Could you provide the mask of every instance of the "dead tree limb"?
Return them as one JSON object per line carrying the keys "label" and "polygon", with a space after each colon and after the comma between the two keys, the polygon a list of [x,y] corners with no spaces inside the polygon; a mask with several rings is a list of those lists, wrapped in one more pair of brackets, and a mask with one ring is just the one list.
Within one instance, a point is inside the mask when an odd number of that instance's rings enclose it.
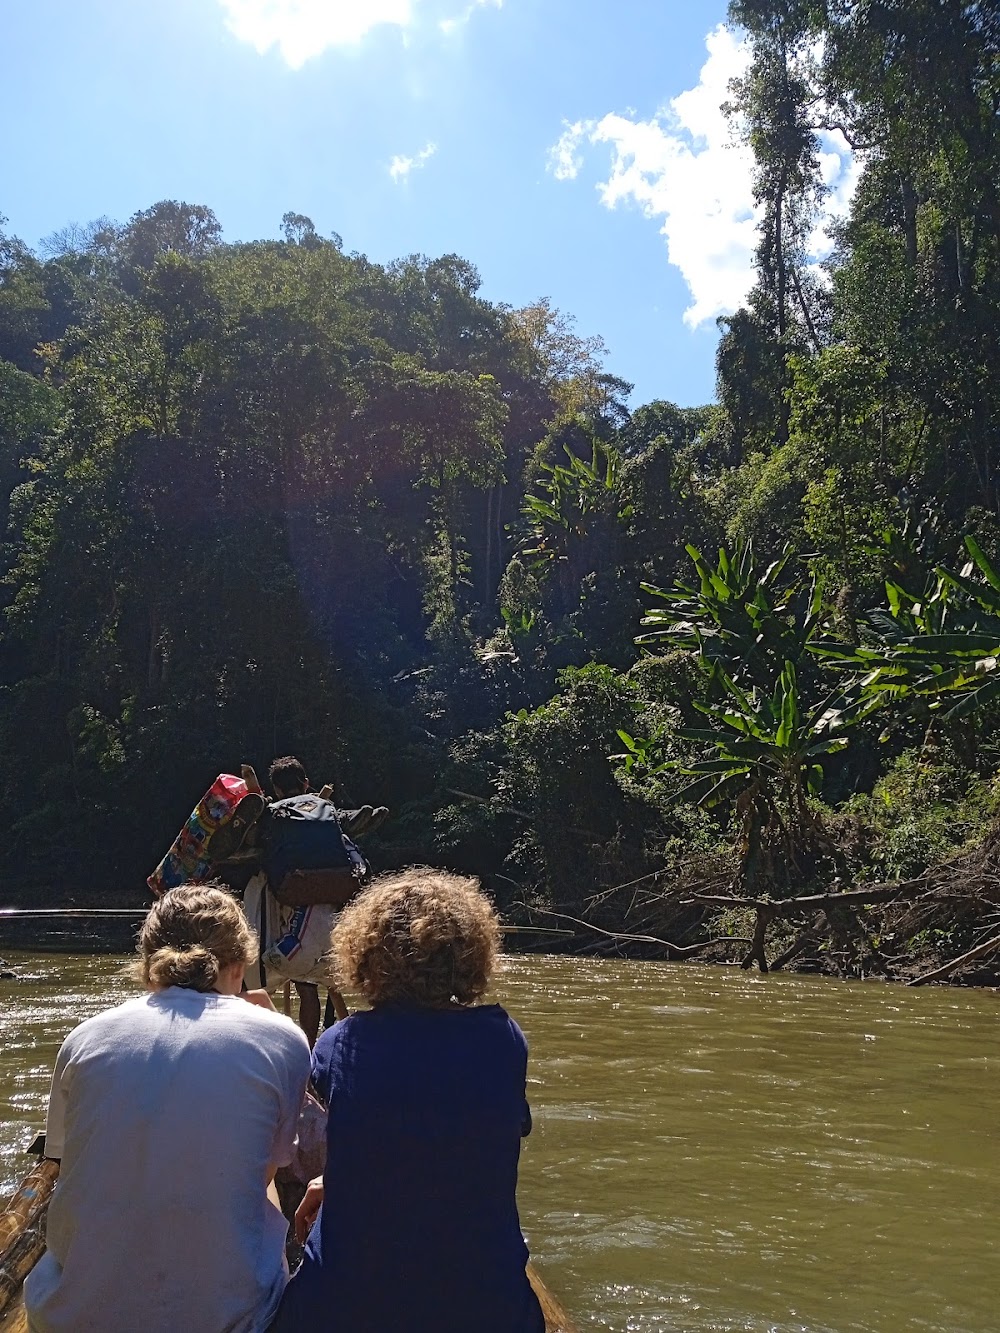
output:
{"label": "dead tree limb", "polygon": [[959,967],[991,952],[1000,946],[1000,936],[996,936],[944,965],[917,977],[908,982],[908,986],[919,986],[943,979]]}
{"label": "dead tree limb", "polygon": [[502,804],[494,800],[458,789],[446,788],[447,793],[463,800],[491,806],[502,813],[511,814],[533,823],[536,816],[517,808]]}
{"label": "dead tree limb", "polygon": [[750,948],[740,963],[742,969],[749,970],[755,960],[758,964],[759,969],[762,974],[767,974],[769,970],[765,949],[767,927],[772,919],[774,914],[769,910],[771,904],[761,903],[756,905],[756,919],[754,933]]}
{"label": "dead tree limb", "polygon": [[634,887],[658,878],[667,873],[665,869],[659,869],[632,880],[601,890],[586,900],[586,904],[588,907],[602,904],[606,900],[622,890]]}
{"label": "dead tree limb", "polygon": [[[927,881],[922,877],[914,880],[874,885],[867,889],[808,895],[774,901],[745,898],[733,895],[693,893],[681,901],[686,904],[700,904],[753,910],[756,914],[754,933],[750,948],[741,961],[741,968],[748,969],[756,962],[761,972],[765,974],[770,970],[766,955],[766,935],[768,927],[774,919],[786,919],[804,912],[824,911],[836,935],[837,929],[829,914],[840,906],[853,907],[891,901],[919,886],[923,890],[927,889]],[[789,960],[783,954],[781,967]]]}
{"label": "dead tree limb", "polygon": [[900,894],[917,887],[927,890],[928,884],[924,878],[890,884],[876,885],[868,889],[822,894],[815,894],[773,901],[747,898],[734,895],[692,894],[681,902],[768,910],[775,916],[790,915],[815,908],[835,907],[839,904],[861,905],[890,901]]}
{"label": "dead tree limb", "polygon": [[811,945],[817,941],[822,919],[818,912],[810,924],[797,937],[793,943],[770,964],[770,972],[781,971]]}
{"label": "dead tree limb", "polygon": [[576,917],[549,909],[531,907],[533,913],[549,916],[572,923],[610,939],[622,942],[637,942],[654,944],[682,957],[687,956],[716,944],[732,942],[742,944],[751,943],[747,938],[728,936],[717,937],[688,946],[679,945],[661,937],[651,935],[610,931]]}

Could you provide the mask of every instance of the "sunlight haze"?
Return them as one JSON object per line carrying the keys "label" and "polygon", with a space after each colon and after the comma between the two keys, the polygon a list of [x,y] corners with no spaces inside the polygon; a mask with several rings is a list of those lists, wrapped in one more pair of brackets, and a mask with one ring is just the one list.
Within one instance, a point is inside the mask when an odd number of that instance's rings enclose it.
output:
{"label": "sunlight haze", "polygon": [[[33,114],[35,133],[11,146],[0,192],[0,212],[28,243],[102,215],[121,221],[161,198],[211,206],[230,241],[275,235],[283,212],[294,209],[380,263],[409,253],[457,253],[477,265],[487,298],[519,306],[544,296],[576,319],[581,334],[605,339],[610,370],[635,384],[634,404],[661,396],[687,405],[712,400],[717,318],[735,310],[749,289],[757,223],[750,158],[721,109],[730,81],[746,68],[742,36],[724,27],[722,3],[696,5],[513,0],[153,0],[139,7],[122,0],[56,1],[45,9],[18,5],[11,48],[20,53],[0,93],[11,118],[38,85],[48,90]],[[831,140],[824,166],[832,213],[843,210],[854,181],[848,152]],[[829,237],[819,232],[815,257],[829,250]]]}

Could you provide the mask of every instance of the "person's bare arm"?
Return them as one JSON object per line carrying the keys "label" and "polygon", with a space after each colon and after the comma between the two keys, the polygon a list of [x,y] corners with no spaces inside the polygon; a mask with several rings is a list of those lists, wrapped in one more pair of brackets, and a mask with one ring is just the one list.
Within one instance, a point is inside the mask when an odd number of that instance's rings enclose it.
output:
{"label": "person's bare arm", "polygon": [[295,1214],[294,1221],[295,1236],[299,1244],[304,1244],[315,1221],[324,1197],[324,1187],[322,1177],[317,1177],[310,1182],[303,1198]]}

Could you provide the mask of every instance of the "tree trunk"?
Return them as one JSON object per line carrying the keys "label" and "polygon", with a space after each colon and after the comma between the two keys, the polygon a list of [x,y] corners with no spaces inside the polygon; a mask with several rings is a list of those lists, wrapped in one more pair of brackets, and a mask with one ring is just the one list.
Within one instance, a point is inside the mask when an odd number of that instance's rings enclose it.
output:
{"label": "tree trunk", "polygon": [[917,242],[917,198],[912,181],[908,175],[903,175],[900,179],[902,201],[907,262],[911,270],[916,267],[918,255]]}

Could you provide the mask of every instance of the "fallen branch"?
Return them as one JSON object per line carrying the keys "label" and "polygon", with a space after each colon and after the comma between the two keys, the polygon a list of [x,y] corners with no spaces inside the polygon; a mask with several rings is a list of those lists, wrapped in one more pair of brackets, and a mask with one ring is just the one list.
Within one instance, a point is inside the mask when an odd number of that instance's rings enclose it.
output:
{"label": "fallen branch", "polygon": [[648,881],[654,880],[667,872],[663,869],[659,869],[635,879],[601,890],[586,900],[587,906],[598,905],[622,890],[632,888]]}
{"label": "fallen branch", "polygon": [[548,935],[571,936],[575,933],[571,930],[549,927],[541,927],[525,925],[513,925],[501,924],[498,929],[501,935],[524,933],[530,933]]}
{"label": "fallen branch", "polygon": [[822,919],[818,913],[810,925],[805,928],[791,945],[770,964],[770,972],[780,971],[813,944],[818,942],[818,937]]}
{"label": "fallen branch", "polygon": [[991,952],[1000,946],[1000,936],[996,936],[944,965],[913,979],[906,984],[910,986],[921,986],[944,978],[959,967]]}
{"label": "fallen branch", "polygon": [[[927,880],[922,878],[889,884],[872,885],[869,889],[807,895],[772,901],[728,895],[694,893],[689,898],[680,900],[686,904],[702,904],[708,906],[736,907],[755,911],[756,917],[753,937],[749,949],[739,965],[746,970],[756,962],[762,975],[770,970],[766,955],[766,932],[771,922],[811,911],[822,910],[828,915],[839,906],[857,906],[892,901],[902,893],[919,886],[927,890]],[[790,960],[782,954],[778,967]]]}
{"label": "fallen branch", "polygon": [[446,793],[464,800],[491,806],[500,812],[514,815],[534,823],[535,816],[527,812],[514,807],[503,805],[493,799],[484,797],[458,789],[446,788]]}
{"label": "fallen branch", "polygon": [[724,936],[686,946],[680,945],[661,937],[643,934],[609,931],[584,920],[549,909],[532,907],[533,912],[569,922],[616,941],[629,942],[640,942],[658,945],[682,957],[687,956],[716,944],[732,942],[743,944],[751,943],[748,939],[742,937]]}
{"label": "fallen branch", "polygon": [[792,914],[802,910],[847,904],[861,905],[889,901],[912,887],[928,888],[926,880],[921,878],[892,884],[873,886],[869,889],[810,895],[778,900],[764,900],[747,898],[734,895],[715,895],[695,893],[681,901],[686,904],[698,902],[709,905],[732,906],[768,911],[772,916]]}

